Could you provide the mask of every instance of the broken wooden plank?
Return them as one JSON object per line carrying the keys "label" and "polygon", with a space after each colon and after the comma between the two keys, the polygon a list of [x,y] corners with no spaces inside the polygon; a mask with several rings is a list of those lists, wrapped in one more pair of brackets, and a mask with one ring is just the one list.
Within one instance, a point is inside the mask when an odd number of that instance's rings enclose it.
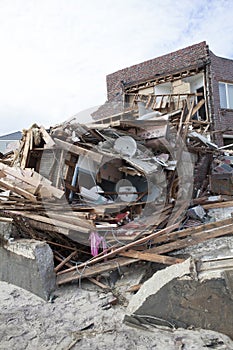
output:
{"label": "broken wooden plank", "polygon": [[233,232],[233,224],[231,224],[223,227],[221,227],[204,232],[198,232],[192,235],[182,239],[169,243],[167,243],[157,247],[154,247],[147,251],[148,252],[150,251],[151,253],[162,254],[176,250],[197,244],[212,238],[220,237],[225,235],[232,234]]}
{"label": "broken wooden plank", "polygon": [[189,127],[189,123],[191,118],[194,105],[194,100],[192,100],[191,105],[188,112],[187,116],[183,124],[184,126],[183,130],[182,131],[182,135],[181,135],[184,141],[186,140],[187,135]]}
{"label": "broken wooden plank", "polygon": [[68,262],[72,259],[72,257],[76,256],[77,255],[77,251],[76,250],[74,251],[59,264],[54,268],[54,272],[56,273]]}
{"label": "broken wooden plank", "polygon": [[133,250],[129,250],[125,252],[122,252],[118,255],[122,256],[134,258],[147,261],[159,263],[167,265],[170,265],[180,263],[184,261],[184,259],[176,258],[168,256],[151,253],[149,251],[147,252],[140,252]]}
{"label": "broken wooden plank", "polygon": [[4,217],[0,216],[0,222],[11,222],[9,223],[13,222],[13,219],[12,218]]}
{"label": "broken wooden plank", "polygon": [[185,200],[180,206],[176,208],[175,206],[176,211],[175,209],[174,213],[172,212],[171,216],[169,218],[169,225],[172,225],[178,222],[180,223],[180,222],[183,218],[185,214],[185,210],[187,209],[189,202],[188,204]]}
{"label": "broken wooden plank", "polygon": [[199,226],[192,227],[178,231],[172,232],[171,233],[162,235],[153,239],[151,243],[156,244],[166,242],[166,243],[172,241],[177,240],[181,238],[189,236],[199,232],[205,232],[219,227],[223,227],[225,226],[233,223],[233,219],[231,218],[213,222],[205,224],[197,225]]}
{"label": "broken wooden plank", "polygon": [[26,136],[25,137],[23,150],[22,157],[20,165],[23,170],[27,165],[28,158],[30,149],[31,140],[33,136],[32,133],[31,129],[26,132]]}
{"label": "broken wooden plank", "polygon": [[85,218],[81,218],[76,216],[76,212],[71,215],[67,215],[59,213],[54,213],[50,211],[49,212],[49,217],[53,219],[61,221],[75,225],[81,226],[89,228],[92,226],[93,230],[95,226],[94,225],[92,220],[89,220]]}
{"label": "broken wooden plank", "polygon": [[47,223],[43,222],[36,221],[32,219],[27,219],[27,220],[31,227],[37,230],[38,230],[42,231],[46,233],[47,232],[57,232],[63,235],[68,236],[69,234],[69,229],[60,227],[56,227],[52,224]]}
{"label": "broken wooden plank", "polygon": [[179,122],[179,124],[177,134],[177,139],[176,144],[179,140],[179,139],[183,126],[184,119],[187,111],[187,105],[186,100],[184,106],[185,107],[183,107]]}
{"label": "broken wooden plank", "polygon": [[[60,262],[61,263],[65,260],[62,258],[58,255],[57,256],[58,252],[55,253],[54,251],[54,258]],[[68,262],[67,262],[64,264],[68,267],[72,267],[73,265]]]}
{"label": "broken wooden plank", "polygon": [[233,201],[224,201],[226,202],[222,201],[224,202],[211,203],[207,204],[203,204],[202,207],[206,210],[220,208],[233,207]]}
{"label": "broken wooden plank", "polygon": [[222,257],[220,260],[220,258],[208,260],[209,261],[204,261],[202,260],[198,261],[197,266],[197,271],[200,272],[210,270],[215,270],[220,269],[224,270],[231,269],[233,272],[233,257]]}
{"label": "broken wooden plank", "polygon": [[77,155],[81,155],[92,159],[96,161],[97,162],[101,162],[103,157],[104,156],[96,151],[92,151],[81,147],[64,141],[56,138],[54,140],[56,143],[57,147],[58,147],[72,153]]}
{"label": "broken wooden plank", "polygon": [[89,277],[88,280],[99,287],[105,290],[110,290],[112,289],[108,286],[99,281],[92,277]]}
{"label": "broken wooden plank", "polygon": [[33,187],[35,187],[35,191],[40,183],[39,178],[36,179],[31,176],[29,176],[25,170],[23,170],[20,168],[14,168],[1,163],[0,164],[0,170],[6,175],[12,176],[13,177],[19,180],[28,184]]}
{"label": "broken wooden plank", "polygon": [[97,264],[93,266],[89,266],[87,269],[85,264],[81,268],[78,264],[71,272],[67,272],[64,274],[57,274],[57,285],[59,285],[73,281],[77,281],[83,278],[87,278],[95,276],[105,272],[115,270],[121,266],[125,266],[138,261],[138,259],[122,258],[124,257],[120,258],[116,258],[111,260],[107,262],[102,262],[101,264]]}
{"label": "broken wooden plank", "polygon": [[46,130],[42,125],[39,130],[41,133],[44,141],[46,145],[43,147],[46,149],[50,148],[54,148],[56,144],[55,143],[51,136],[50,136]]}
{"label": "broken wooden plank", "polygon": [[33,202],[37,202],[37,197],[32,194],[29,192],[25,190],[20,188],[20,187],[14,185],[2,179],[0,179],[0,186],[15,193],[28,199]]}
{"label": "broken wooden plank", "polygon": [[[94,228],[90,226],[89,228],[87,227],[75,225],[56,219],[54,219],[40,215],[28,213],[29,212],[12,212],[12,213],[40,222],[45,223],[52,225],[54,225],[54,231],[56,231],[56,227],[60,228],[58,227],[66,228],[66,229],[80,232],[85,233],[90,233],[90,231]],[[9,213],[11,213],[11,212],[10,210]]]}
{"label": "broken wooden plank", "polygon": [[[178,228],[179,224],[175,224],[173,225],[165,228],[157,232],[154,232],[147,236],[130,243],[127,244],[121,247],[117,248],[113,250],[113,247],[110,248],[111,251],[104,254],[100,254],[87,262],[80,264],[79,268],[82,268],[90,265],[95,264],[103,260],[108,258],[113,257],[121,252],[137,245],[139,245],[148,241],[158,236],[172,231]],[[67,273],[71,271],[75,270],[75,267],[64,271],[62,271],[59,274]]]}
{"label": "broken wooden plank", "polygon": [[194,106],[192,111],[191,116],[195,115],[195,112],[196,114],[198,110],[204,105],[205,101],[205,99],[200,100],[195,106]]}
{"label": "broken wooden plank", "polygon": [[143,284],[141,283],[139,284],[138,284],[131,286],[128,290],[127,288],[126,292],[136,292],[140,289]]}

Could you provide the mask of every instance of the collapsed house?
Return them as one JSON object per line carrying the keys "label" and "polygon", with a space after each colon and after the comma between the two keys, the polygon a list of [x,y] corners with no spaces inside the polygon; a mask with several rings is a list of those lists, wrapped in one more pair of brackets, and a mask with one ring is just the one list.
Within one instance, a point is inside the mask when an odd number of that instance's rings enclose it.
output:
{"label": "collapsed house", "polygon": [[[174,270],[164,284],[185,276],[198,284],[211,278],[224,284],[229,313],[232,309],[232,280],[233,258],[231,249],[227,249],[227,256],[217,252],[208,256],[196,254],[188,248],[219,237],[232,237],[232,188],[233,160],[232,151],[216,144],[213,139],[213,122],[206,75],[210,70],[209,62],[196,60],[201,64],[166,76],[162,74],[151,80],[134,83],[124,83],[124,102],[129,100],[123,110],[113,115],[108,115],[87,125],[81,124],[74,120],[46,129],[35,124],[28,130],[24,130],[19,149],[2,157],[0,164],[0,192],[1,221],[14,226],[9,235],[3,234],[1,241],[2,250],[16,252],[13,248],[21,238],[45,242],[51,247],[55,263],[56,284],[60,285],[86,278],[104,289],[110,288],[101,277],[105,273],[143,261],[155,264],[161,275]],[[205,315],[195,326],[217,329],[223,329],[212,322],[212,303],[209,303],[209,318]],[[169,323],[180,326],[179,317],[187,327],[192,322],[177,310],[177,320],[173,314]],[[109,102],[95,113],[95,117],[107,111],[109,107]],[[227,208],[224,215],[214,213],[220,208]],[[109,96],[120,87],[115,79],[115,87],[109,92]],[[10,280],[5,270],[0,279]],[[206,53],[206,46],[202,43],[197,47]],[[128,68],[130,78],[137,68]],[[135,306],[130,309],[134,315],[138,311]],[[174,90],[179,88],[179,93],[171,93],[171,85]],[[150,93],[156,85],[159,91]],[[226,333],[232,336],[231,330],[227,328]],[[124,70],[116,75],[125,75]],[[187,91],[193,85],[196,89]],[[205,271],[207,277],[201,280]],[[113,101],[113,109],[118,104]],[[46,256],[51,256],[46,250]]]}
{"label": "collapsed house", "polygon": [[107,77],[107,92],[108,100],[93,116],[97,119],[119,113],[126,109],[133,107],[135,101],[139,100],[146,101],[146,107],[162,111],[172,109],[176,109],[181,100],[186,98],[192,93],[196,94],[195,100],[202,105],[196,115],[196,119],[210,131],[212,140],[219,146],[232,144],[232,137],[233,133],[232,129],[233,105],[233,60],[216,56],[209,48],[205,41],[156,58],[125,68],[110,74]]}

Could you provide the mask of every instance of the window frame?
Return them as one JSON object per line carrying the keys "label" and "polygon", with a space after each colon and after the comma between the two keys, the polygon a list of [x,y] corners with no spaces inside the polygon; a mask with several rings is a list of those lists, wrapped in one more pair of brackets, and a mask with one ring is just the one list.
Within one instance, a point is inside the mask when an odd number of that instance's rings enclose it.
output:
{"label": "window frame", "polygon": [[[230,105],[229,91],[228,89],[229,85],[231,85],[233,89],[233,83],[232,83],[221,81],[218,82],[219,90],[220,106],[221,109],[229,109],[233,110],[233,102],[231,106]],[[223,107],[221,104],[222,100],[221,102],[220,86],[220,85],[221,84],[223,84],[225,88],[225,95],[226,103],[226,107]],[[233,95],[232,98],[233,100]]]}

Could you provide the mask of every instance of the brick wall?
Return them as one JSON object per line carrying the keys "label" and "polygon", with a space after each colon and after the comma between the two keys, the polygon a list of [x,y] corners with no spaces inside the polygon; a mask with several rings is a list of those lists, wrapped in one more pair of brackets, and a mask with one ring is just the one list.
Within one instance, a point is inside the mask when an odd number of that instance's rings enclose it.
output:
{"label": "brick wall", "polygon": [[[220,81],[233,82],[233,60],[219,57],[215,55],[208,49],[208,45],[204,41],[202,42],[159,57],[123,69],[110,74],[106,77],[107,85],[108,101],[102,106],[92,115],[94,119],[100,119],[123,111],[124,106],[122,98],[123,94],[123,86],[122,81],[126,84],[137,83],[155,78],[156,75],[171,74],[192,66],[200,66],[210,62],[205,71],[208,91],[207,90],[208,99],[207,103],[213,124],[212,130],[221,130],[229,128],[233,128],[233,110],[226,110],[220,109],[220,104],[218,82]],[[223,144],[222,133],[214,133],[214,141],[220,145]]]}
{"label": "brick wall", "polygon": [[122,81],[125,83],[130,83],[137,82],[143,80],[151,79],[157,75],[168,74],[182,69],[191,66],[200,65],[205,62],[208,56],[208,47],[205,41],[162,56],[143,62],[139,64],[128,67],[118,71],[107,76],[107,84],[108,100],[110,101],[114,99],[118,96],[122,94]]}
{"label": "brick wall", "polygon": [[[211,68],[212,86],[213,113],[214,127],[215,131],[218,130],[222,130],[233,129],[233,110],[225,109],[221,109],[220,106],[219,88],[218,84],[220,80],[221,81],[233,83],[233,60],[228,59],[219,57],[215,55],[210,51]],[[215,134],[215,140],[219,145],[223,145],[222,132]],[[228,132],[232,135],[233,134],[233,130]]]}

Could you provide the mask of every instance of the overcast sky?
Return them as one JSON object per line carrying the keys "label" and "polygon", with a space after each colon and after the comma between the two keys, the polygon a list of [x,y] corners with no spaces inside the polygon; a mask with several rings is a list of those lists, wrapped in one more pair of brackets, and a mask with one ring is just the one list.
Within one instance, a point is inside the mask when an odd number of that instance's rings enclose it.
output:
{"label": "overcast sky", "polygon": [[81,123],[87,116],[79,112],[104,103],[106,99],[106,75],[123,68],[205,40],[213,52],[217,55],[233,59],[233,0],[116,0],[0,0],[0,118],[1,122],[0,135],[28,128],[34,123],[48,127],[59,123],[78,113]]}

